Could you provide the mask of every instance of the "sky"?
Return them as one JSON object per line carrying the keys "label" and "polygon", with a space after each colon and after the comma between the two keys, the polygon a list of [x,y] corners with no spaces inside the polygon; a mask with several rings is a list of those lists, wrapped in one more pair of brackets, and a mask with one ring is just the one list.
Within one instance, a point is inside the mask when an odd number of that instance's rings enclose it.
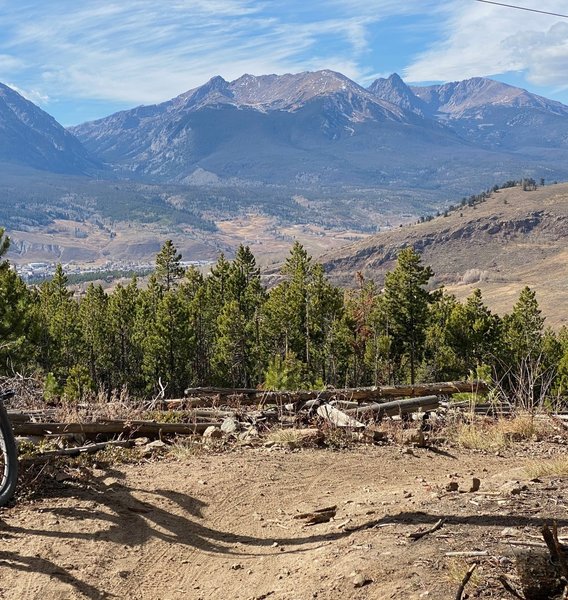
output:
{"label": "sky", "polygon": [[[0,81],[12,87],[67,126],[106,116],[119,110],[164,101],[202,84],[217,74],[230,81],[244,74],[291,73],[325,68],[339,71],[366,87],[376,78],[398,72],[407,83],[422,84],[460,80],[476,76],[492,77],[568,104],[568,19],[490,5],[473,0],[82,0],[0,0]],[[568,14],[567,0],[516,0],[507,3]]]}

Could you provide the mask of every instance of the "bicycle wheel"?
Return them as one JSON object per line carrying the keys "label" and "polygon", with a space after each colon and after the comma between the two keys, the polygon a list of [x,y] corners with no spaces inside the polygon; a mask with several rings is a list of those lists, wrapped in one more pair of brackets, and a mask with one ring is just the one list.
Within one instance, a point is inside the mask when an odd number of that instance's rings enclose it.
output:
{"label": "bicycle wheel", "polygon": [[16,486],[18,473],[17,448],[10,422],[5,408],[0,400],[0,506],[4,506],[12,497]]}

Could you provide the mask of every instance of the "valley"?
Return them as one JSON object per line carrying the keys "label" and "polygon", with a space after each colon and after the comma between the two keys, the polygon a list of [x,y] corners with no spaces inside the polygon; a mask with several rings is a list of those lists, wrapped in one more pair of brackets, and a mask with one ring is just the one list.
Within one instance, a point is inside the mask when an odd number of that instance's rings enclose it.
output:
{"label": "valley", "polygon": [[516,87],[481,77],[439,86],[409,87],[397,74],[377,79],[366,89],[339,72],[322,70],[284,75],[244,75],[230,82],[218,76],[165,102],[131,109],[66,129],[38,107],[7,86],[0,87],[0,127],[5,134],[0,149],[0,222],[13,241],[10,259],[20,266],[35,262],[62,262],[80,268],[150,263],[164,240],[171,237],[187,261],[214,261],[221,251],[231,256],[240,243],[248,243],[265,266],[283,259],[293,240],[299,240],[315,255],[445,210],[449,204],[511,178],[528,177],[550,181],[568,179],[568,107]]}

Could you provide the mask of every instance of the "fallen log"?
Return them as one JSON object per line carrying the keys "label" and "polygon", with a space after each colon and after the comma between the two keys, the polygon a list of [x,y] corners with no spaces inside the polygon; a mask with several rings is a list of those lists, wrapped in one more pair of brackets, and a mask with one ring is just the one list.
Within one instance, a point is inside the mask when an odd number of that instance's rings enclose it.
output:
{"label": "fallen log", "polygon": [[39,410],[31,410],[27,411],[23,410],[9,410],[7,411],[9,419],[12,423],[17,422],[22,422],[31,421],[39,419],[43,419],[54,418],[56,414],[56,409],[41,409]]}
{"label": "fallen log", "polygon": [[94,453],[110,447],[128,447],[132,446],[132,441],[125,440],[123,441],[109,441],[72,448],[68,448],[43,452],[25,459],[26,460],[32,462],[40,462],[47,461],[51,458],[62,456],[77,456],[83,454]]}
{"label": "fallen log", "polygon": [[381,418],[385,416],[393,416],[401,414],[407,414],[421,410],[425,412],[437,409],[440,405],[440,399],[436,396],[424,396],[426,397],[411,398],[381,403],[375,403],[365,406],[346,410],[344,414],[356,416],[356,418],[369,413],[375,414],[376,418]]}
{"label": "fallen log", "polygon": [[488,391],[488,385],[483,381],[477,380],[472,382],[461,381],[419,384],[411,385],[379,386],[368,387],[318,390],[287,391],[262,390],[251,388],[225,388],[207,387],[189,388],[185,390],[186,396],[193,397],[186,399],[174,399],[165,401],[168,406],[206,406],[220,403],[226,403],[229,399],[243,405],[266,404],[297,404],[312,400],[318,400],[327,401],[332,400],[365,401],[387,398],[419,397],[432,394],[441,395],[451,395],[457,393],[484,393]]}
{"label": "fallen log", "polygon": [[158,436],[164,434],[202,434],[210,425],[219,426],[220,422],[194,423],[165,423],[149,421],[123,420],[116,421],[79,423],[58,423],[54,422],[38,423],[26,422],[12,424],[15,435],[42,435],[51,434],[82,433],[86,435],[111,434],[123,433],[132,437],[141,436]]}

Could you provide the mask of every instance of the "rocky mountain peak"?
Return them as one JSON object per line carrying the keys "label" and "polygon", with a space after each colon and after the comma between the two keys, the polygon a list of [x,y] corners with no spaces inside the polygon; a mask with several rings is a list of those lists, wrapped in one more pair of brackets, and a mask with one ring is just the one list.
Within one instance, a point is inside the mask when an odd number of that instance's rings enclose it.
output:
{"label": "rocky mountain peak", "polygon": [[213,77],[203,85],[193,89],[179,96],[172,101],[176,107],[183,105],[187,107],[191,107],[203,104],[213,104],[220,101],[225,102],[232,99],[233,95],[228,82],[222,77],[217,75]]}
{"label": "rocky mountain peak", "polygon": [[261,107],[268,109],[294,110],[316,97],[328,95],[340,91],[350,90],[352,92],[366,94],[365,90],[342,74],[329,70],[292,74],[255,76],[247,74],[234,81],[230,85],[236,100],[239,104]]}
{"label": "rocky mountain peak", "polygon": [[407,110],[411,111],[420,115],[424,115],[428,112],[424,104],[404,82],[397,73],[393,73],[387,78],[380,78],[375,80],[367,89],[377,97],[383,100]]}
{"label": "rocky mountain peak", "polygon": [[565,107],[560,103],[549,100],[520,88],[497,81],[481,77],[474,77],[467,80],[425,87],[411,87],[412,92],[425,103],[435,112],[447,115],[451,118],[459,117],[468,111],[493,107],[516,108],[530,108],[541,109],[556,114],[568,114]]}

